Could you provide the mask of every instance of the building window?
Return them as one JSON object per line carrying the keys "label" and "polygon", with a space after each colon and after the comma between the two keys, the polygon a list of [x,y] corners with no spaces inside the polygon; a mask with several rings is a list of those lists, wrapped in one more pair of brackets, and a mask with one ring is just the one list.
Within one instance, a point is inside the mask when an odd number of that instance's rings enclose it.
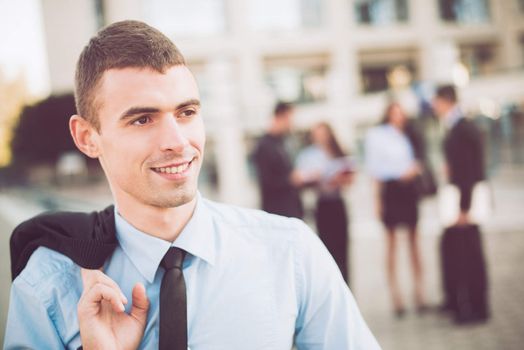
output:
{"label": "building window", "polygon": [[249,0],[249,24],[252,29],[259,30],[294,30],[302,28],[312,28],[319,27],[322,23],[323,9],[322,0]]}
{"label": "building window", "polygon": [[489,0],[439,0],[440,18],[445,21],[465,24],[486,23],[490,21],[490,15]]}
{"label": "building window", "polygon": [[327,56],[322,55],[320,56],[277,58],[269,58],[265,60],[265,80],[274,95],[275,99],[288,101],[299,104],[321,102],[326,99],[326,93]]}
{"label": "building window", "polygon": [[354,2],[356,19],[359,24],[380,25],[386,25],[400,22],[404,22],[408,20],[408,7],[407,0],[349,0]]}
{"label": "building window", "polygon": [[226,26],[225,9],[224,0],[194,0],[190,1],[182,0],[142,0],[142,4],[144,11],[146,21],[150,23],[163,32],[173,35],[209,35],[226,32]]}
{"label": "building window", "polygon": [[380,92],[396,88],[403,88],[409,86],[412,82],[415,71],[413,63],[409,62],[408,63],[398,64],[386,64],[368,67],[364,66],[361,69],[362,84],[363,92],[366,93]]}
{"label": "building window", "polygon": [[378,51],[364,51],[359,53],[361,81],[362,93],[369,93],[380,92],[392,89],[400,89],[409,87],[417,75],[416,62],[418,56],[416,50],[407,48],[402,50]]}
{"label": "building window", "polygon": [[460,45],[460,56],[461,60],[468,70],[469,74],[472,76],[486,75],[495,72],[497,69],[497,54],[496,56],[497,49],[495,44],[487,43],[482,44],[466,45]]}
{"label": "building window", "polygon": [[95,0],[94,3],[95,8],[96,24],[98,29],[100,29],[106,25],[105,13],[103,0]]}

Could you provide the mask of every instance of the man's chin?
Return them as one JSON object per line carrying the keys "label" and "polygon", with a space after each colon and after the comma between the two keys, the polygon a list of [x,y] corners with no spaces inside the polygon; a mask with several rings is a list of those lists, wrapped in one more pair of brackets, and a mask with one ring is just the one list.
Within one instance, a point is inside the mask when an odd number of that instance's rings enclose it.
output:
{"label": "man's chin", "polygon": [[182,193],[179,192],[172,195],[171,196],[164,194],[158,197],[150,199],[147,204],[160,208],[166,209],[180,207],[190,203],[195,199],[197,191],[193,190],[194,191],[189,191]]}

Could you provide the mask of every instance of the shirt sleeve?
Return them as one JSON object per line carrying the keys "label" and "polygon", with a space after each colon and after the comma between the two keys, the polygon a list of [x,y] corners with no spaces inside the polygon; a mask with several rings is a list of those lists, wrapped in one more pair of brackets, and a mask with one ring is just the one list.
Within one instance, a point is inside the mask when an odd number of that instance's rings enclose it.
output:
{"label": "shirt sleeve", "polygon": [[321,241],[306,225],[302,223],[301,246],[297,254],[297,284],[299,309],[295,331],[295,344],[299,350],[326,350],[330,349],[349,350],[371,350],[380,349],[379,345],[366,324],[350,291],[345,282],[335,262]]}
{"label": "shirt sleeve", "polygon": [[65,347],[60,338],[53,322],[43,302],[39,299],[32,286],[19,276],[12,285],[10,295],[10,301],[7,322],[5,337],[4,349],[8,350],[13,349],[64,349]]}
{"label": "shirt sleeve", "polygon": [[365,160],[365,167],[367,171],[373,178],[378,179],[383,178],[382,169],[380,155],[380,151],[376,134],[376,130],[372,129],[367,133],[364,144]]}

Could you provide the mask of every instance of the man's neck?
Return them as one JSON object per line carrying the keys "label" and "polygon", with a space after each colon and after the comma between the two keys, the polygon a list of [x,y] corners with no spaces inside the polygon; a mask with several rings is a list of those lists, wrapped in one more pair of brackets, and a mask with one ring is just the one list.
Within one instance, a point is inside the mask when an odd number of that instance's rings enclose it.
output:
{"label": "man's neck", "polygon": [[197,195],[191,201],[178,207],[168,208],[163,208],[147,205],[140,203],[133,199],[129,200],[116,200],[119,214],[134,227],[142,232],[169,242],[175,241],[191,218],[195,209],[197,201]]}

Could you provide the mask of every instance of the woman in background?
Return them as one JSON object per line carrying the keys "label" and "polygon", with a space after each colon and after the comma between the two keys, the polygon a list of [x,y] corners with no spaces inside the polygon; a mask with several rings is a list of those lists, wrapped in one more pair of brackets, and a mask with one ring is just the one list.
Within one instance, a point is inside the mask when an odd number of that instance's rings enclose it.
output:
{"label": "woman in background", "polygon": [[312,145],[303,150],[297,160],[297,168],[314,187],[317,193],[317,199],[315,215],[317,230],[321,239],[334,258],[345,280],[349,285],[348,256],[348,219],[346,206],[342,196],[342,189],[349,185],[352,179],[354,169],[336,139],[332,129],[326,122],[317,123],[311,130],[310,135]]}
{"label": "woman in background", "polygon": [[366,136],[365,149],[366,167],[376,184],[376,193],[377,211],[386,229],[387,248],[386,253],[386,266],[388,282],[395,314],[399,318],[405,314],[405,308],[397,281],[396,256],[397,236],[394,231],[401,226],[408,228],[410,255],[414,281],[414,294],[417,311],[422,312],[425,308],[422,281],[422,267],[418,244],[417,224],[418,218],[418,195],[415,181],[420,172],[420,166],[416,160],[413,148],[405,132],[407,117],[398,103],[392,103],[387,107],[382,123],[370,130]]}

